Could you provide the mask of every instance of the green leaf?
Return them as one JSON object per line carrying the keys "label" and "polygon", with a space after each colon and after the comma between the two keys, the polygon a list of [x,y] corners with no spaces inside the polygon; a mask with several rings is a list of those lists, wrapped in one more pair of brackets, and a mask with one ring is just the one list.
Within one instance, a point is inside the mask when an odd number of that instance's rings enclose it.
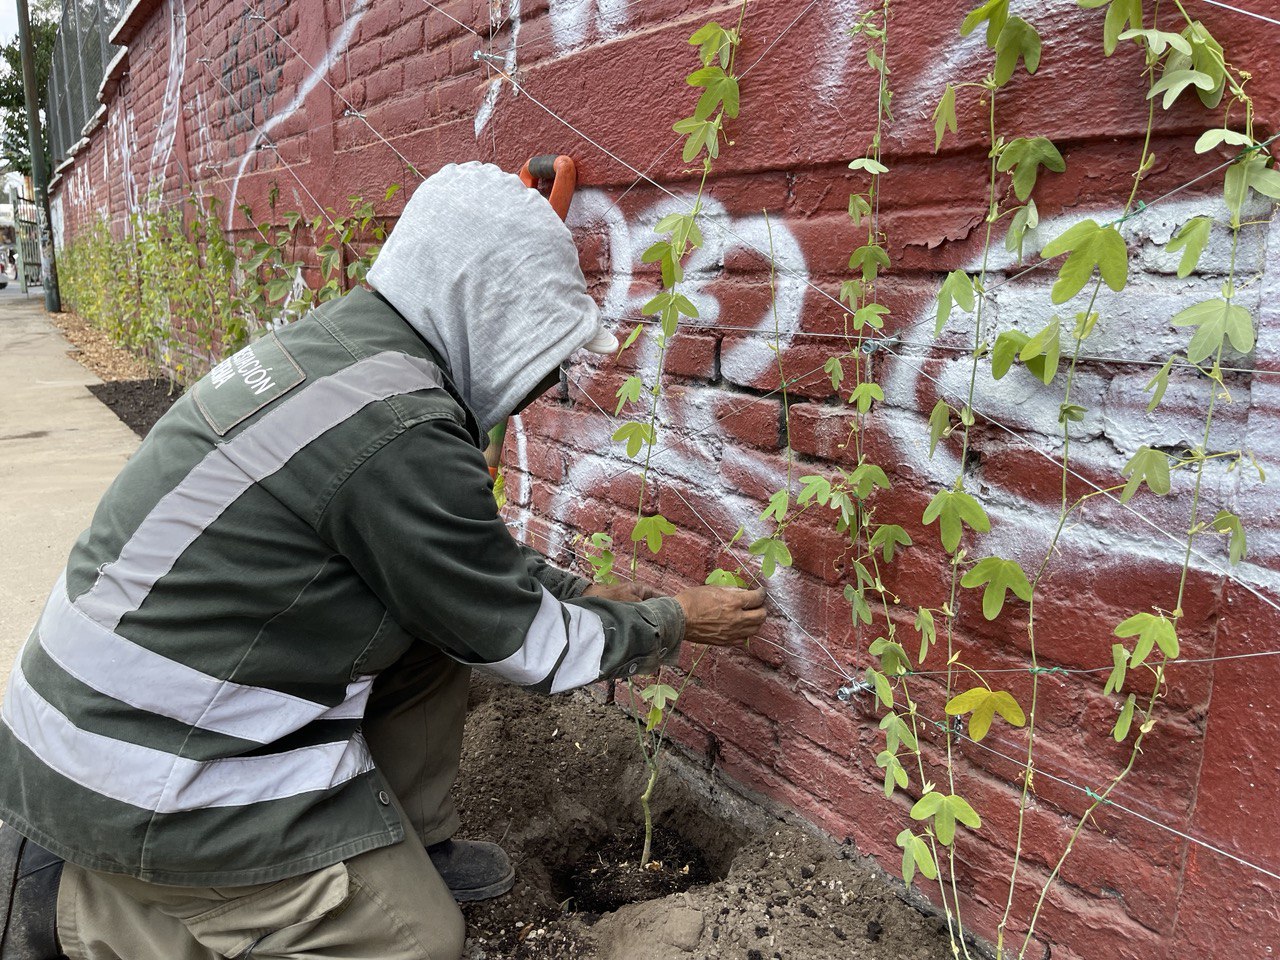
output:
{"label": "green leaf", "polygon": [[882,318],[890,313],[889,308],[879,303],[869,303],[858,309],[853,316],[854,329],[860,331],[866,325],[878,330],[883,329],[884,323]]}
{"label": "green leaf", "polygon": [[896,677],[906,675],[910,670],[910,662],[905,650],[898,644],[883,637],[879,637],[870,644],[868,650],[870,654],[881,658],[881,667],[885,675]]}
{"label": "green leaf", "polygon": [[1015,16],[1008,19],[1000,31],[995,46],[996,57],[993,75],[996,85],[1002,87],[1011,79],[1016,68],[1018,60],[1022,59],[1028,74],[1035,74],[1041,58],[1041,38],[1033,26],[1022,18]]}
{"label": "green leaf", "polygon": [[870,410],[873,401],[884,401],[883,390],[876,384],[865,380],[857,386],[849,398],[849,403],[854,404],[859,412],[865,414]]}
{"label": "green leaf", "polygon": [[876,759],[876,765],[885,770],[884,789],[886,798],[890,798],[894,791],[895,787],[907,788],[909,781],[908,776],[897,756],[889,751],[880,751]]}
{"label": "green leaf", "polygon": [[1162,108],[1167,110],[1190,85],[1202,90],[1211,91],[1215,86],[1214,78],[1198,70],[1193,69],[1167,70],[1158,81],[1152,85],[1147,95],[1147,99],[1152,99],[1163,92]]}
{"label": "green leaf", "polygon": [[1125,27],[1130,25],[1136,29],[1142,28],[1142,0],[1078,0],[1080,7],[1087,9],[1093,9],[1109,4],[1104,23],[1104,54],[1109,57],[1114,53]]}
{"label": "green leaf", "polygon": [[867,668],[865,672],[865,682],[873,688],[878,699],[886,709],[893,709],[894,699],[891,684],[886,676],[872,668]]}
{"label": "green leaf", "polygon": [[1005,602],[1006,592],[1010,590],[1021,599],[1029,602],[1032,597],[1032,587],[1018,562],[993,556],[981,560],[962,577],[961,585],[970,589],[986,584],[983,597],[983,615],[988,620],[994,620],[1000,613]]}
{"label": "green leaf", "polygon": [[1119,41],[1132,40],[1141,40],[1156,58],[1163,57],[1167,49],[1171,48],[1186,55],[1190,55],[1192,51],[1190,43],[1179,34],[1153,29],[1129,29],[1118,36]]}
{"label": "green leaf", "polygon": [[951,409],[945,400],[938,400],[932,409],[929,420],[930,426],[930,441],[929,456],[932,457],[941,438],[950,431],[950,417]]}
{"label": "green leaf", "polygon": [[1247,548],[1245,531],[1240,517],[1227,510],[1220,510],[1211,522],[1212,529],[1228,535],[1229,541],[1229,558],[1232,565],[1237,564],[1246,556]]}
{"label": "green leaf", "polygon": [[952,84],[948,83],[940,100],[933,114],[935,133],[935,148],[933,152],[937,153],[948,128],[954,135],[958,130],[958,122],[956,110],[956,92]]}
{"label": "green leaf", "polygon": [[1006,330],[999,334],[993,347],[991,366],[993,378],[997,380],[1002,379],[1008,372],[1022,348],[1030,341],[1030,337],[1018,330]]}
{"label": "green leaf", "polygon": [[888,269],[890,265],[890,260],[886,251],[877,244],[869,244],[858,248],[851,256],[849,262],[849,269],[856,269],[861,270],[863,283],[873,282],[881,269]]}
{"label": "green leaf", "polygon": [[772,494],[769,499],[768,505],[759,517],[762,522],[767,522],[772,516],[777,524],[783,524],[790,504],[790,494],[788,490],[782,489]]}
{"label": "green leaf", "polygon": [[639,376],[629,376],[619,388],[616,394],[618,402],[615,412],[615,416],[619,414],[627,403],[638,401],[643,390],[643,382]]}
{"label": "green leaf", "polygon": [[1020,201],[1028,201],[1037,180],[1040,167],[1060,173],[1066,170],[1065,161],[1053,143],[1045,137],[1038,136],[1033,138],[1018,138],[1010,142],[1001,153],[996,167],[1002,172],[1013,170],[1012,180],[1015,194]]}
{"label": "green leaf", "polygon": [[848,209],[848,213],[855,226],[861,226],[863,218],[871,214],[872,209],[866,196],[862,194],[851,194],[849,200]]}
{"label": "green leaf", "polygon": [[1280,172],[1267,167],[1265,157],[1253,155],[1237,160],[1228,167],[1224,180],[1224,200],[1231,214],[1232,227],[1240,227],[1243,207],[1251,190],[1259,192],[1273,199],[1280,199]]}
{"label": "green leaf", "polygon": [[843,595],[851,605],[851,613],[855,624],[860,621],[864,624],[869,625],[873,619],[871,608],[866,599],[864,590],[851,584],[844,586]]}
{"label": "green leaf", "polygon": [[936,866],[929,845],[925,839],[914,835],[909,829],[904,829],[897,837],[897,845],[903,849],[903,861],[902,872],[904,883],[910,885],[916,870],[930,880],[936,880],[938,875]]}
{"label": "green leaf", "polygon": [[715,159],[719,151],[719,132],[722,124],[718,115],[715,119],[707,120],[694,117],[686,118],[676,122],[672,129],[676,132],[687,136],[682,155],[683,162],[690,163],[705,149],[710,158]]}
{"label": "green leaf", "polygon": [[790,567],[792,563],[792,556],[786,544],[782,539],[775,537],[766,537],[757,540],[748,547],[750,554],[761,557],[761,572],[763,577],[768,578],[773,577],[777,567]]}
{"label": "green leaf", "polygon": [[1061,344],[1060,337],[1060,320],[1055,315],[1047,326],[1024,344],[1019,353],[1019,357],[1036,376],[1046,385],[1051,382],[1059,366]]}
{"label": "green leaf", "polygon": [[797,498],[797,505],[804,506],[814,499],[820,506],[825,506],[829,501],[831,494],[831,484],[827,478],[816,475],[807,475],[800,477],[802,488]]}
{"label": "green leaf", "polygon": [[945,489],[938,492],[932,499],[923,514],[923,523],[928,526],[938,519],[942,544],[949,554],[955,552],[961,539],[964,525],[977,532],[990,532],[990,522],[986,513],[976,499],[964,492]]}
{"label": "green leaf", "polygon": [[958,795],[952,794],[945,797],[935,791],[925,794],[912,808],[910,814],[913,819],[922,820],[932,817],[934,821],[934,832],[939,842],[946,846],[950,845],[954,839],[956,822],[978,829],[981,825],[981,819],[968,802]]}
{"label": "green leaf", "polygon": [[638,338],[643,328],[643,324],[636,324],[619,349],[620,353],[630,347]]}
{"label": "green leaf", "polygon": [[855,159],[848,164],[848,168],[855,171],[864,170],[875,175],[880,175],[888,172],[888,167],[873,158],[867,157]]}
{"label": "green leaf", "polygon": [[1183,253],[1177,272],[1178,278],[1185,278],[1195,269],[1208,242],[1213,221],[1208,217],[1200,216],[1191,219],[1179,229],[1166,246],[1167,252],[1174,253],[1181,249]]}
{"label": "green leaf", "polygon": [[987,734],[993,719],[997,713],[1015,728],[1025,726],[1026,719],[1022,709],[1013,696],[1005,691],[993,691],[985,687],[975,687],[951,699],[945,706],[947,716],[960,716],[971,714],[969,722],[969,738],[980,742]]}
{"label": "green leaf", "polygon": [[987,23],[986,42],[988,47],[994,48],[998,37],[1008,19],[1009,0],[989,0],[968,13],[962,23],[960,30],[961,36],[967,36],[983,23]]}
{"label": "green leaf", "polygon": [[1082,422],[1088,409],[1083,406],[1076,404],[1063,402],[1059,407],[1058,422],[1065,425],[1070,422]]}
{"label": "green leaf", "polygon": [[851,472],[841,471],[857,497],[865,500],[877,488],[887,490],[891,488],[891,484],[882,468],[874,464],[865,462],[860,464]]}
{"label": "green leaf", "polygon": [[1174,358],[1169,357],[1157,373],[1145,386],[1144,392],[1154,391],[1152,399],[1148,403],[1146,410],[1149,414],[1158,406],[1166,392],[1169,382],[1169,378]]}
{"label": "green leaf", "polygon": [[649,702],[659,710],[665,710],[668,704],[676,701],[679,695],[677,690],[666,684],[658,683],[653,683],[643,689],[640,694],[642,700]]}
{"label": "green leaf", "polygon": [[1093,331],[1100,317],[1096,311],[1087,314],[1083,311],[1076,312],[1076,323],[1072,335],[1076,339],[1082,341],[1088,338]]}
{"label": "green leaf", "polygon": [[689,39],[688,43],[699,47],[699,58],[704,65],[708,65],[714,60],[718,59],[723,67],[728,68],[732,47],[736,41],[735,35],[724,29],[717,21],[710,21],[697,30]]}
{"label": "green leaf", "polygon": [[935,327],[935,336],[939,336],[950,316],[953,306],[957,305],[971,314],[975,308],[975,293],[972,280],[962,269],[949,272],[938,293]]}
{"label": "green leaf", "polygon": [[636,542],[644,540],[650,551],[655,554],[661,550],[664,537],[673,535],[677,528],[661,514],[642,517],[634,526],[631,535],[631,541]]}
{"label": "green leaf", "polygon": [[737,79],[726,72],[722,66],[710,65],[693,72],[687,78],[687,84],[704,89],[695,108],[694,120],[706,120],[719,109],[723,108],[723,115],[731,119],[737,117],[739,110],[739,92]]}
{"label": "green leaf", "polygon": [[919,632],[921,641],[919,663],[923,664],[928,652],[930,645],[936,642],[936,626],[933,614],[929,608],[922,607],[918,609],[914,624],[915,629]]}
{"label": "green leaf", "polygon": [[1038,210],[1034,201],[1029,199],[1024,206],[1020,207],[1014,215],[1005,239],[1005,249],[1012,253],[1016,253],[1018,261],[1023,260],[1023,251],[1025,236],[1028,231],[1034,229],[1038,226]]}
{"label": "green leaf", "polygon": [[878,727],[886,733],[887,749],[896,754],[899,744],[905,745],[912,750],[918,749],[918,744],[909,724],[900,716],[890,711],[881,720]]}
{"label": "green leaf", "polygon": [[896,546],[912,546],[912,539],[901,526],[893,524],[880,524],[876,529],[869,541],[869,545],[872,550],[881,549],[885,562],[893,562]]}
{"label": "green leaf", "polygon": [[1177,50],[1170,52],[1165,61],[1164,76],[1188,69],[1193,69],[1210,77],[1213,81],[1213,87],[1207,90],[1196,87],[1196,92],[1203,105],[1211,109],[1216,108],[1223,97],[1226,87],[1225,55],[1222,47],[1200,21],[1196,21],[1183,30],[1182,36],[1190,43],[1191,51],[1189,56]]}
{"label": "green leaf", "polygon": [[646,732],[649,732],[656,728],[661,722],[663,717],[663,711],[655,706],[651,706],[646,716],[645,727]]}
{"label": "green leaf", "polygon": [[1223,128],[1214,128],[1204,132],[1198,139],[1195,145],[1195,152],[1200,155],[1225,143],[1231,145],[1241,147],[1253,147],[1254,141],[1250,137],[1242,133]]}
{"label": "green leaf", "polygon": [[1130,692],[1113,729],[1113,737],[1117,743],[1122,742],[1126,739],[1130,730],[1136,703],[1136,695]]}
{"label": "green leaf", "polygon": [[743,588],[747,586],[745,579],[736,573],[718,568],[710,573],[704,582],[708,585]]}
{"label": "green leaf", "polygon": [[1104,695],[1121,692],[1126,676],[1129,657],[1129,651],[1121,644],[1117,643],[1112,645],[1113,663],[1113,668],[1104,687]]}
{"label": "green leaf", "polygon": [[1188,360],[1197,364],[1216,355],[1226,339],[1230,341],[1232,347],[1240,353],[1247,353],[1254,348],[1254,333],[1252,316],[1247,310],[1220,297],[1216,297],[1191,306],[1179,312],[1172,320],[1173,325],[1181,327],[1195,325],[1197,329],[1187,348]]}
{"label": "green leaf", "polygon": [[1113,632],[1120,638],[1138,637],[1129,665],[1131,669],[1141,665],[1156,645],[1170,659],[1175,659],[1179,652],[1179,644],[1174,624],[1164,616],[1144,612],[1133,615],[1118,625]]}
{"label": "green leaf", "polygon": [[1053,303],[1061,303],[1076,295],[1092,277],[1096,267],[1111,290],[1118,292],[1125,287],[1128,273],[1128,250],[1123,238],[1114,226],[1101,226],[1093,219],[1087,219],[1068,230],[1044,247],[1041,256],[1048,259],[1071,252],[1059,271],[1059,279],[1055,282],[1051,295]]}
{"label": "green leaf", "polygon": [[644,447],[653,443],[655,437],[654,428],[651,423],[643,421],[628,421],[620,426],[613,434],[612,439],[621,442],[625,442],[627,455],[632,458],[636,458]]}
{"label": "green leaf", "polygon": [[833,356],[828,358],[824,365],[823,369],[830,377],[833,390],[839,390],[841,384],[844,378],[844,373],[842,361],[843,358],[839,356]]}
{"label": "green leaf", "polygon": [[1128,479],[1120,498],[1122,503],[1126,503],[1133,497],[1144,482],[1153,493],[1163,496],[1169,493],[1171,485],[1168,455],[1143,444],[1122,470],[1120,474]]}

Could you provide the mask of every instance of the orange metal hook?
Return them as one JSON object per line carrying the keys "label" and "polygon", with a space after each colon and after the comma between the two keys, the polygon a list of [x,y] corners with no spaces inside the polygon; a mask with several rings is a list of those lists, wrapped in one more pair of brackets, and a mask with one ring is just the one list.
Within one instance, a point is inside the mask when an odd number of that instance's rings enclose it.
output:
{"label": "orange metal hook", "polygon": [[572,158],[566,155],[545,154],[533,157],[525,163],[519,172],[520,179],[526,186],[535,187],[540,180],[552,180],[552,185],[548,199],[553,209],[562,220],[566,219],[576,184],[576,167]]}

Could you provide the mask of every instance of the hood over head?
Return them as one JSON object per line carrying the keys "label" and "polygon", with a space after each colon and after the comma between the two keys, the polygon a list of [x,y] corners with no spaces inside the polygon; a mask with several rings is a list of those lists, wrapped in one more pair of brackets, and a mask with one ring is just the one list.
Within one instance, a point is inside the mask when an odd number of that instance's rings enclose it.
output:
{"label": "hood over head", "polygon": [[366,278],[444,359],[451,377],[486,432],[506,417],[544,377],[581,347],[608,353],[617,343],[601,326],[598,306],[588,293],[572,235],[543,196],[493,165],[471,162],[447,165],[417,187]]}

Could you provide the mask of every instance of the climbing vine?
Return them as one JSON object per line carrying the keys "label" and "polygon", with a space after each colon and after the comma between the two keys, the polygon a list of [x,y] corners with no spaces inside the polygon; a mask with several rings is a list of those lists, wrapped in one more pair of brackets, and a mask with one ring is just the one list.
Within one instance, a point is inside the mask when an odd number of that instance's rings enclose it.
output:
{"label": "climbing vine", "polygon": [[[344,212],[330,208],[309,218],[297,211],[278,210],[278,190],[273,187],[268,194],[269,217],[260,222],[247,204],[238,208],[250,226],[249,235],[234,241],[221,228],[222,206],[216,199],[193,195],[174,203],[152,196],[127,221],[119,238],[104,220],[95,222],[61,252],[61,281],[68,307],[105,331],[115,343],[144,357],[179,382],[192,382],[219,360],[267,329],[291,320],[363,281],[386,235],[386,224],[372,202],[352,195]],[[388,202],[400,188],[393,184],[383,195]]]}

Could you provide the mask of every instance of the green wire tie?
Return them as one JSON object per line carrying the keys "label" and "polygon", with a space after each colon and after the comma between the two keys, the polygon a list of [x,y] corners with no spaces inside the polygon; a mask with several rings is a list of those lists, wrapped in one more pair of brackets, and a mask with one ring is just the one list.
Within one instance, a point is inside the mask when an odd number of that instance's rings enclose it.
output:
{"label": "green wire tie", "polygon": [[1116,226],[1123,223],[1129,219],[1137,216],[1146,211],[1147,207],[1144,201],[1139,200],[1132,211],[1120,217],[1113,221],[1112,225]]}
{"label": "green wire tie", "polygon": [[1060,666],[1046,667],[1035,666],[1028,669],[1032,675],[1041,674],[1067,674],[1066,668]]}
{"label": "green wire tie", "polygon": [[1109,805],[1110,801],[1090,788],[1085,787],[1084,790],[1087,796],[1097,802]]}

